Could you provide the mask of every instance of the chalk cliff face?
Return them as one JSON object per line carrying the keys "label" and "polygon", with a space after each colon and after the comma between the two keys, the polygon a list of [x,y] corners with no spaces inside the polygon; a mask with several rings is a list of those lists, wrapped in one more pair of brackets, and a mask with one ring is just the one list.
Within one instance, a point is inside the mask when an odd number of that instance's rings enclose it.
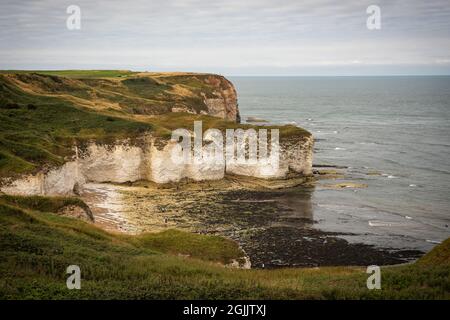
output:
{"label": "chalk cliff face", "polygon": [[280,162],[277,168],[262,164],[235,164],[231,165],[211,160],[206,160],[198,164],[193,163],[181,164],[175,163],[172,159],[172,152],[176,143],[168,141],[164,147],[156,147],[153,137],[146,137],[138,144],[133,144],[126,140],[117,142],[111,145],[102,145],[92,142],[81,151],[77,146],[76,157],[59,168],[29,176],[13,181],[4,181],[0,191],[11,194],[67,195],[76,192],[87,182],[112,182],[117,183],[132,182],[140,180],[149,180],[158,183],[176,182],[186,178],[196,181],[221,179],[227,174],[232,174],[250,176],[261,178],[281,178],[286,176],[289,171],[307,175],[311,174],[313,138],[309,136],[299,140],[282,140],[280,144]]}
{"label": "chalk cliff face", "polygon": [[306,137],[298,138],[284,139],[280,141],[280,156],[278,166],[274,166],[272,161],[266,164],[262,163],[250,164],[227,164],[226,173],[240,175],[269,179],[272,178],[284,178],[290,171],[293,172],[305,175],[312,175],[312,170],[313,148],[314,141],[312,136],[304,136]]}

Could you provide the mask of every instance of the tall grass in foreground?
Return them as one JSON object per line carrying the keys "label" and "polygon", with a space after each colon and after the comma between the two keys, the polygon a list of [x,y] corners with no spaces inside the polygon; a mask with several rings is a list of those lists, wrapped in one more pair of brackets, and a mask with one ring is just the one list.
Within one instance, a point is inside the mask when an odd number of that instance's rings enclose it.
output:
{"label": "tall grass in foreground", "polygon": [[[169,230],[162,233],[131,236],[109,233],[87,223],[40,210],[52,210],[62,203],[61,198],[54,199],[56,205],[50,205],[54,198],[33,201],[22,198],[17,200],[3,196],[0,200],[0,299],[7,299],[315,299],[450,299],[449,239],[415,264],[382,268],[382,290],[367,290],[366,285],[367,275],[362,267],[338,267],[270,270],[240,270],[223,267],[225,263],[242,257],[242,253],[234,242],[218,237],[192,234],[174,230]],[[67,290],[66,285],[66,267],[73,264],[81,266],[82,290]]]}

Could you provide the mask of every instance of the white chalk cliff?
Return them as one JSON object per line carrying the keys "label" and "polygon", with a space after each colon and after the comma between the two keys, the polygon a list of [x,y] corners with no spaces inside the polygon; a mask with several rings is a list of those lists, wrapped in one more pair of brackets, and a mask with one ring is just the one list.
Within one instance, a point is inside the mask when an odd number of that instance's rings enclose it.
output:
{"label": "white chalk cliff", "polygon": [[231,165],[211,160],[200,163],[179,164],[172,161],[172,150],[177,143],[168,141],[163,145],[150,136],[145,136],[138,143],[127,140],[117,141],[113,144],[98,144],[94,141],[83,147],[74,146],[75,150],[75,156],[61,167],[53,169],[33,175],[28,175],[15,180],[3,179],[0,191],[10,194],[35,195],[68,195],[81,190],[84,184],[88,182],[111,182],[115,183],[134,182],[140,180],[147,180],[159,183],[177,182],[184,178],[191,179],[195,181],[221,179],[227,174],[243,175],[261,178],[281,178],[286,176],[289,171],[310,176],[312,169],[313,136],[304,136],[298,140],[292,139],[280,139],[280,160],[277,168],[258,163],[254,164],[235,164]]}

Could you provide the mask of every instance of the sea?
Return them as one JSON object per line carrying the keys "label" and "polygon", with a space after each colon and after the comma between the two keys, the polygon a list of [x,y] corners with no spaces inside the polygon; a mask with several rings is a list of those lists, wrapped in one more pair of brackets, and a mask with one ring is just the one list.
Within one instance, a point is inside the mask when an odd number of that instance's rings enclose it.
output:
{"label": "sea", "polygon": [[[314,228],[337,233],[350,242],[360,242],[386,248],[429,250],[450,236],[450,76],[400,76],[378,77],[228,77],[236,87],[242,123],[249,117],[263,118],[271,123],[297,125],[310,131],[315,139],[314,166],[337,166],[344,176],[334,181],[319,181],[312,193],[311,200]],[[366,187],[336,189],[324,187],[326,183],[338,183],[352,182]]]}

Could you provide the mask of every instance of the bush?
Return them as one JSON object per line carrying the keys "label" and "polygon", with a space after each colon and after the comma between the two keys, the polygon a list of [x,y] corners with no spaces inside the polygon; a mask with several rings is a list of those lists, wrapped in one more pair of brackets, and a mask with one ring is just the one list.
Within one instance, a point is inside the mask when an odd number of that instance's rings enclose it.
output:
{"label": "bush", "polygon": [[8,104],[1,105],[0,108],[3,109],[20,109],[20,105],[16,103],[6,103]]}

